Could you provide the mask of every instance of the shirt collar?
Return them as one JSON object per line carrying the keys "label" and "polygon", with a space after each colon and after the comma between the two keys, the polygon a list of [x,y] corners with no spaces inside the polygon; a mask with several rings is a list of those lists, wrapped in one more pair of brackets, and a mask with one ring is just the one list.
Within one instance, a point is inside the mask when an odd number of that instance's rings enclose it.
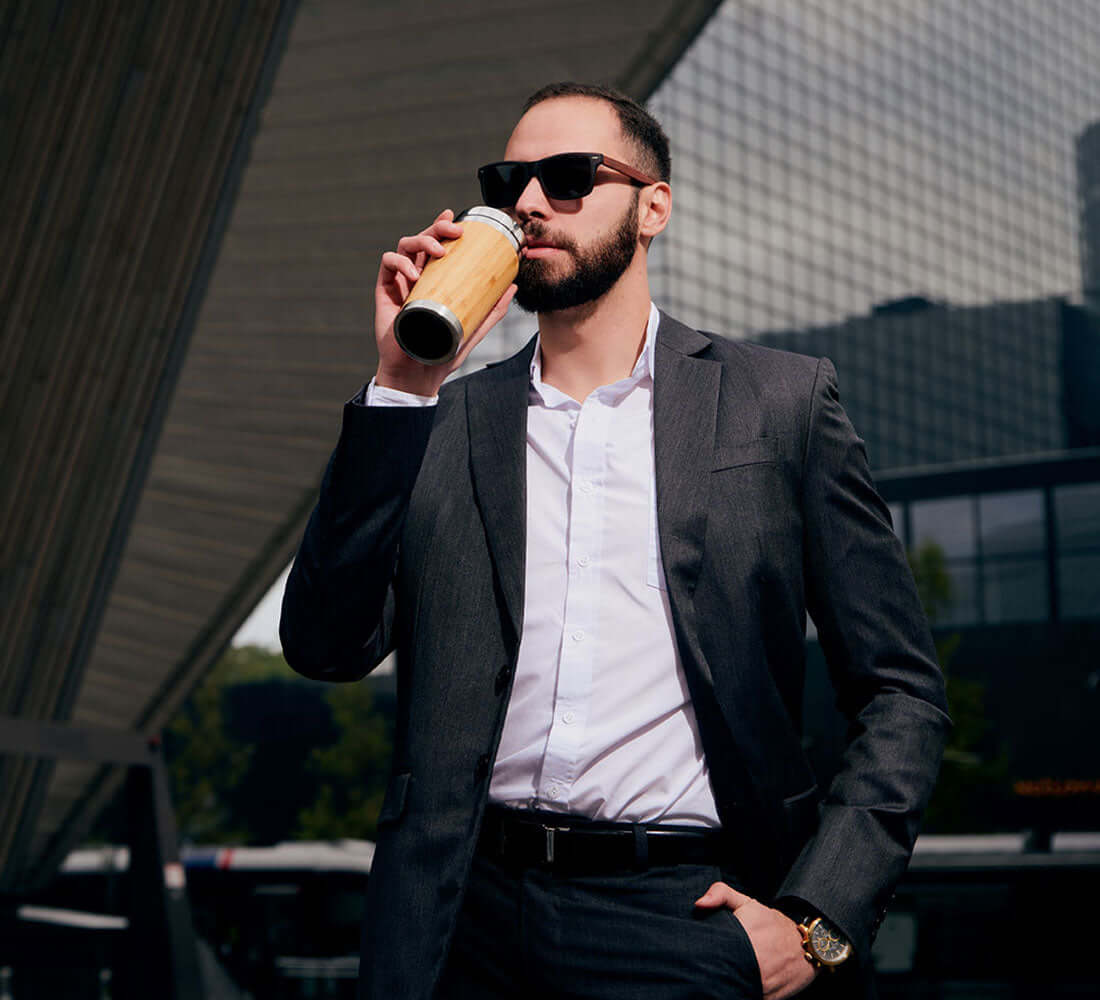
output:
{"label": "shirt collar", "polygon": [[[660,315],[656,306],[651,300],[643,347],[631,373],[625,381],[636,384],[648,375],[652,378],[655,368],[654,362],[656,338]],[[543,384],[541,377],[541,337],[536,334],[536,342],[530,365],[530,381],[532,390],[540,396],[545,403],[549,403],[544,390],[554,388]]]}

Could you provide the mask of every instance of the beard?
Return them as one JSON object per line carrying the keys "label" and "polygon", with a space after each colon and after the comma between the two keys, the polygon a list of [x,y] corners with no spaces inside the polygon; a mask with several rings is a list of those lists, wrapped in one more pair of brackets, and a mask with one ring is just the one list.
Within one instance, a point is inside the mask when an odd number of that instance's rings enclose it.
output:
{"label": "beard", "polygon": [[573,267],[565,276],[554,277],[552,260],[521,257],[516,281],[517,289],[515,301],[520,308],[528,312],[544,313],[573,308],[599,299],[612,288],[632,262],[637,246],[638,202],[636,196],[614,230],[583,249],[574,241],[561,236],[552,237],[541,223],[531,222],[525,229],[529,239],[553,239],[556,246],[572,257]]}

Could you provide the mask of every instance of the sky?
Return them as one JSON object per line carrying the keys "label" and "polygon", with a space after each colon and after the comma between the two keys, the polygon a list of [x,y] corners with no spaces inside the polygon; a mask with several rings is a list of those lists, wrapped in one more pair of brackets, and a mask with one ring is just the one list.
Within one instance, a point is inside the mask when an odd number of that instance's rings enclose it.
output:
{"label": "sky", "polygon": [[282,597],[289,570],[288,565],[232,639],[233,646],[254,645],[277,651],[281,649],[278,634],[278,623]]}

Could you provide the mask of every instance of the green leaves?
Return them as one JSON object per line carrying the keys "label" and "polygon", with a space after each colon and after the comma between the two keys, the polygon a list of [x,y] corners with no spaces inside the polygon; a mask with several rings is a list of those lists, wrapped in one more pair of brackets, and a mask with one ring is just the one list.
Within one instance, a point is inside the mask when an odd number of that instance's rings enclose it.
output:
{"label": "green leaves", "polygon": [[309,681],[291,671],[281,654],[257,647],[230,648],[192,694],[165,731],[165,749],[181,837],[193,843],[260,844],[292,839],[372,838],[385,787],[392,746],[392,722],[376,708],[369,682],[335,685]]}

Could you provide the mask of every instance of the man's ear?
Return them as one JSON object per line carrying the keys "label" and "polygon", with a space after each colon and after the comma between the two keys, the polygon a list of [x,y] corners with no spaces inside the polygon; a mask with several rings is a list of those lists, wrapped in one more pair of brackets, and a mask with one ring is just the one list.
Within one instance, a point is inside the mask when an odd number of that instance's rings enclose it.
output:
{"label": "man's ear", "polygon": [[663,180],[642,189],[639,196],[639,236],[645,238],[647,242],[667,227],[671,211],[671,186]]}

